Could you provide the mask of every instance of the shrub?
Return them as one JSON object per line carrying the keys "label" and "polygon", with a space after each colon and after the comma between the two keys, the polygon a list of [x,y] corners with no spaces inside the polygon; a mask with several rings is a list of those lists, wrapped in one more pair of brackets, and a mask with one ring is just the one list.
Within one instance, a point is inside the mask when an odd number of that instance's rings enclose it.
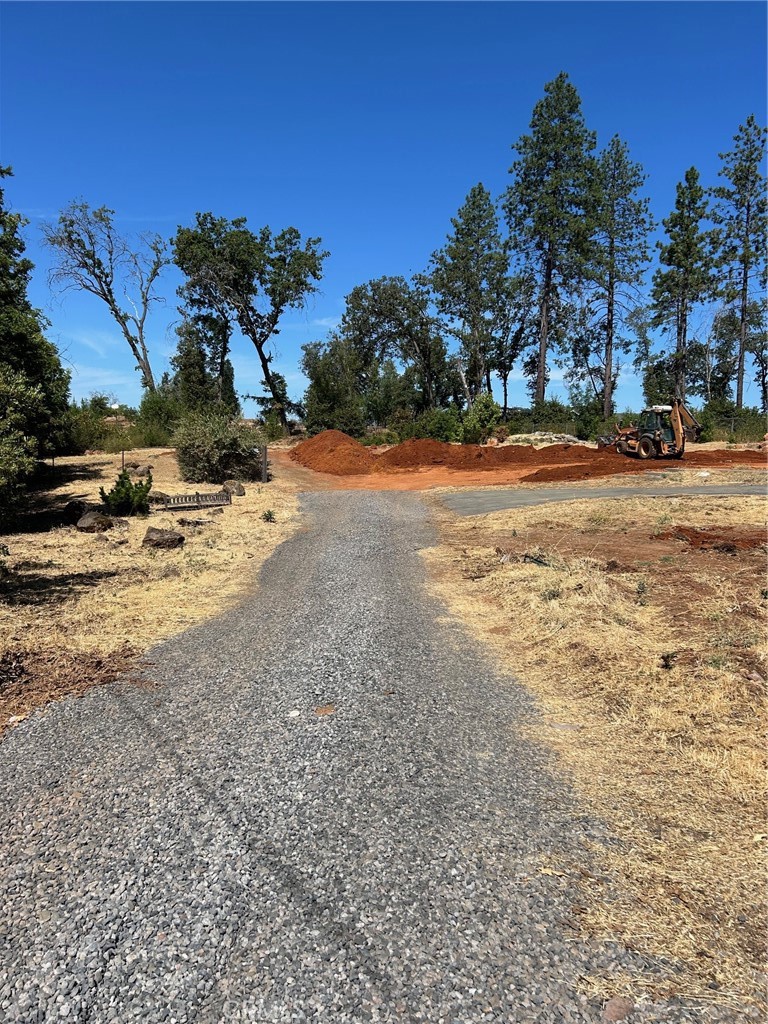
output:
{"label": "shrub", "polygon": [[262,428],[263,434],[266,440],[271,442],[279,440],[285,436],[283,427],[277,410],[272,410],[265,415]]}
{"label": "shrub", "polygon": [[709,402],[701,411],[693,410],[703,429],[699,440],[703,442],[712,441],[725,441],[729,443],[740,443],[761,441],[768,427],[765,416],[757,409],[747,407],[737,410],[733,402],[726,400]]}
{"label": "shrub", "polygon": [[152,486],[152,478],[150,473],[145,482],[132,483],[128,470],[123,470],[118,476],[115,485],[111,491],[105,492],[104,488],[100,488],[100,496],[109,513],[115,515],[147,515],[149,511],[149,505],[148,496]]}
{"label": "shrub", "polygon": [[462,436],[463,443],[481,443],[489,438],[501,420],[502,409],[495,401],[491,393],[483,393],[476,398],[471,408],[464,416]]}
{"label": "shrub", "polygon": [[416,436],[429,438],[445,442],[458,442],[462,440],[462,425],[457,411],[452,408],[430,410],[422,414],[415,423],[419,432]]}
{"label": "shrub", "polygon": [[107,428],[102,414],[84,405],[72,405],[65,415],[59,449],[62,454],[68,454],[79,455],[88,450],[103,449]]}
{"label": "shrub", "polygon": [[374,432],[367,434],[358,440],[363,446],[392,445],[397,445],[400,441],[400,437],[394,431],[387,429],[381,429]]}
{"label": "shrub", "polygon": [[271,509],[267,509],[261,514],[261,518],[264,522],[268,523],[272,523],[276,522],[275,512]]}
{"label": "shrub", "polygon": [[177,458],[182,478],[186,481],[220,483],[228,479],[259,479],[261,472],[259,447],[264,443],[264,436],[260,431],[244,424],[241,420],[218,413],[204,412],[195,412],[187,415],[180,422],[172,438],[172,443],[176,446]]}
{"label": "shrub", "polygon": [[510,430],[506,424],[499,424],[493,432],[493,435],[499,443],[504,442],[510,435]]}

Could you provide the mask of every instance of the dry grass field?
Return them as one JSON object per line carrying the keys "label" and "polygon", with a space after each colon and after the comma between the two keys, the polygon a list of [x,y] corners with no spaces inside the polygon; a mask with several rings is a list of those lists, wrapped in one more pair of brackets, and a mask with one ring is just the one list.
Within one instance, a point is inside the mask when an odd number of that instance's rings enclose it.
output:
{"label": "dry grass field", "polygon": [[[545,714],[531,732],[555,750],[578,795],[613,828],[617,844],[593,848],[594,868],[589,878],[567,863],[558,868],[579,883],[579,928],[619,940],[647,955],[658,970],[647,977],[647,993],[743,1008],[746,1003],[765,1009],[765,853],[768,841],[765,813],[765,742],[766,614],[765,501],[758,498],[664,498],[572,502],[464,518],[439,510],[442,544],[425,553],[436,590],[454,612],[480,633],[536,695]],[[609,993],[603,978],[585,982],[592,995]],[[637,993],[627,978],[626,995]]]}
{"label": "dry grass field", "polygon": [[[279,482],[245,484],[246,493],[216,515],[205,510],[173,513],[153,510],[148,518],[130,518],[127,527],[100,534],[79,533],[73,525],[62,525],[61,511],[70,499],[98,500],[100,486],[110,489],[120,469],[121,456],[91,455],[58,460],[48,488],[34,494],[32,508],[20,531],[0,537],[10,553],[0,580],[0,731],[50,700],[83,692],[91,686],[115,678],[153,645],[224,609],[255,582],[258,569],[279,543],[295,530],[297,504],[292,486]],[[130,459],[153,465],[153,489],[170,494],[215,491],[216,487],[182,483],[173,451],[149,449],[131,452]],[[148,526],[179,530],[186,537],[182,549],[166,551],[141,547]],[[178,526],[180,516],[206,520],[205,527]],[[276,522],[265,522],[261,515],[271,508]]]}

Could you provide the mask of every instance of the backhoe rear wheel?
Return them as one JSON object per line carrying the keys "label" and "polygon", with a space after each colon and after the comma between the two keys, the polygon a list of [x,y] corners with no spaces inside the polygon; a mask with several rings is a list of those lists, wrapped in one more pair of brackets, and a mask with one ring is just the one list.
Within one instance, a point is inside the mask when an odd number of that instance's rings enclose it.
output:
{"label": "backhoe rear wheel", "polygon": [[642,437],[638,443],[637,452],[640,459],[645,460],[656,457],[656,448],[653,440],[649,437]]}

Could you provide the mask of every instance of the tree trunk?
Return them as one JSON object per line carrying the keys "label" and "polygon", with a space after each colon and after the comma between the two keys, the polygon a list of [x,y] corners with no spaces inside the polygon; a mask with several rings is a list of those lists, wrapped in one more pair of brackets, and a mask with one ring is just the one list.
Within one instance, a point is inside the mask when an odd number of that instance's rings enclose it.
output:
{"label": "tree trunk", "polygon": [[[605,359],[603,389],[603,420],[608,420],[612,414],[613,372],[613,352],[615,308],[615,285],[613,271],[609,271],[608,285]],[[609,257],[612,267],[613,259],[613,242],[611,242]]]}
{"label": "tree trunk", "polygon": [[680,300],[680,304],[678,312],[676,356],[675,363],[675,397],[681,401],[685,401],[686,380],[687,334],[687,301],[684,295]]}
{"label": "tree trunk", "polygon": [[545,265],[545,273],[542,291],[541,304],[539,348],[535,397],[536,405],[543,403],[545,396],[549,324],[549,312],[553,272],[552,261],[548,255]]}
{"label": "tree trunk", "polygon": [[485,370],[486,384],[488,393],[492,394],[492,388],[491,371],[487,365]]}
{"label": "tree trunk", "polygon": [[748,266],[745,260],[742,267],[742,276],[740,302],[740,323],[739,346],[737,372],[736,409],[741,410],[743,406],[745,362],[747,343],[748,297]]}
{"label": "tree trunk", "polygon": [[269,360],[265,354],[263,345],[251,338],[257,351],[263,372],[265,384],[272,395],[279,418],[284,434],[288,434],[287,414],[282,402],[282,396],[277,393],[272,377],[269,366]]}
{"label": "tree trunk", "polygon": [[768,414],[768,357],[763,357],[757,356],[756,359],[761,398],[761,412],[764,416]]}
{"label": "tree trunk", "polygon": [[508,417],[508,380],[509,372],[502,374],[503,398],[502,420],[506,422]]}

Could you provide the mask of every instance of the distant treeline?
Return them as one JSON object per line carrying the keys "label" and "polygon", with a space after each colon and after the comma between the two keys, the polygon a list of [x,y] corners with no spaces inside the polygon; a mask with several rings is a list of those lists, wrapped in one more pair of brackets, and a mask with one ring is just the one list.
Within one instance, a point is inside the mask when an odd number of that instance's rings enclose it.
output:
{"label": "distant treeline", "polygon": [[[750,114],[722,155],[718,182],[703,184],[694,166],[685,171],[653,259],[649,240],[654,229],[643,170],[617,134],[600,150],[573,85],[564,72],[546,85],[525,133],[514,144],[509,187],[495,200],[481,182],[473,186],[451,222],[451,231],[421,273],[364,281],[351,290],[338,328],[304,347],[300,365],[310,384],[300,402],[289,398],[285,377],[273,369],[273,343],[284,311],[302,306],[317,289],[327,255],[320,238],[303,238],[297,228],[250,230],[245,218],[228,219],[201,212],[169,240],[150,234],[132,242],[116,230],[113,210],[75,201],[42,230],[53,255],[52,285],[86,291],[107,306],[141,375],[143,398],[138,410],[119,409],[133,426],[104,423],[113,401],[101,395],[75,406],[69,401],[69,375],[45,334],[49,325],[26,297],[32,265],[24,255],[23,218],[9,211],[0,193],[0,509],[9,508],[40,455],[127,443],[166,444],[186,415],[197,413],[224,418],[239,414],[241,398],[255,398],[266,434],[277,437],[298,419],[312,432],[334,426],[359,436],[384,430],[399,438],[417,433],[463,440],[486,435],[494,422],[508,429],[565,428],[592,437],[615,413],[614,393],[619,374],[630,364],[650,402],[698,398],[710,432],[733,436],[759,434],[768,405],[768,346],[766,326],[766,131]],[[149,340],[152,305],[161,298],[162,271],[172,261],[182,273],[176,350],[169,370],[158,377]],[[238,394],[229,352],[235,332],[253,343],[263,374],[261,395]],[[509,382],[513,375],[525,378],[531,402],[527,410],[509,409]],[[547,384],[555,366],[568,385],[568,403],[547,399]],[[761,409],[744,409],[745,387],[752,380],[757,384]],[[494,383],[503,401],[492,399]]]}

